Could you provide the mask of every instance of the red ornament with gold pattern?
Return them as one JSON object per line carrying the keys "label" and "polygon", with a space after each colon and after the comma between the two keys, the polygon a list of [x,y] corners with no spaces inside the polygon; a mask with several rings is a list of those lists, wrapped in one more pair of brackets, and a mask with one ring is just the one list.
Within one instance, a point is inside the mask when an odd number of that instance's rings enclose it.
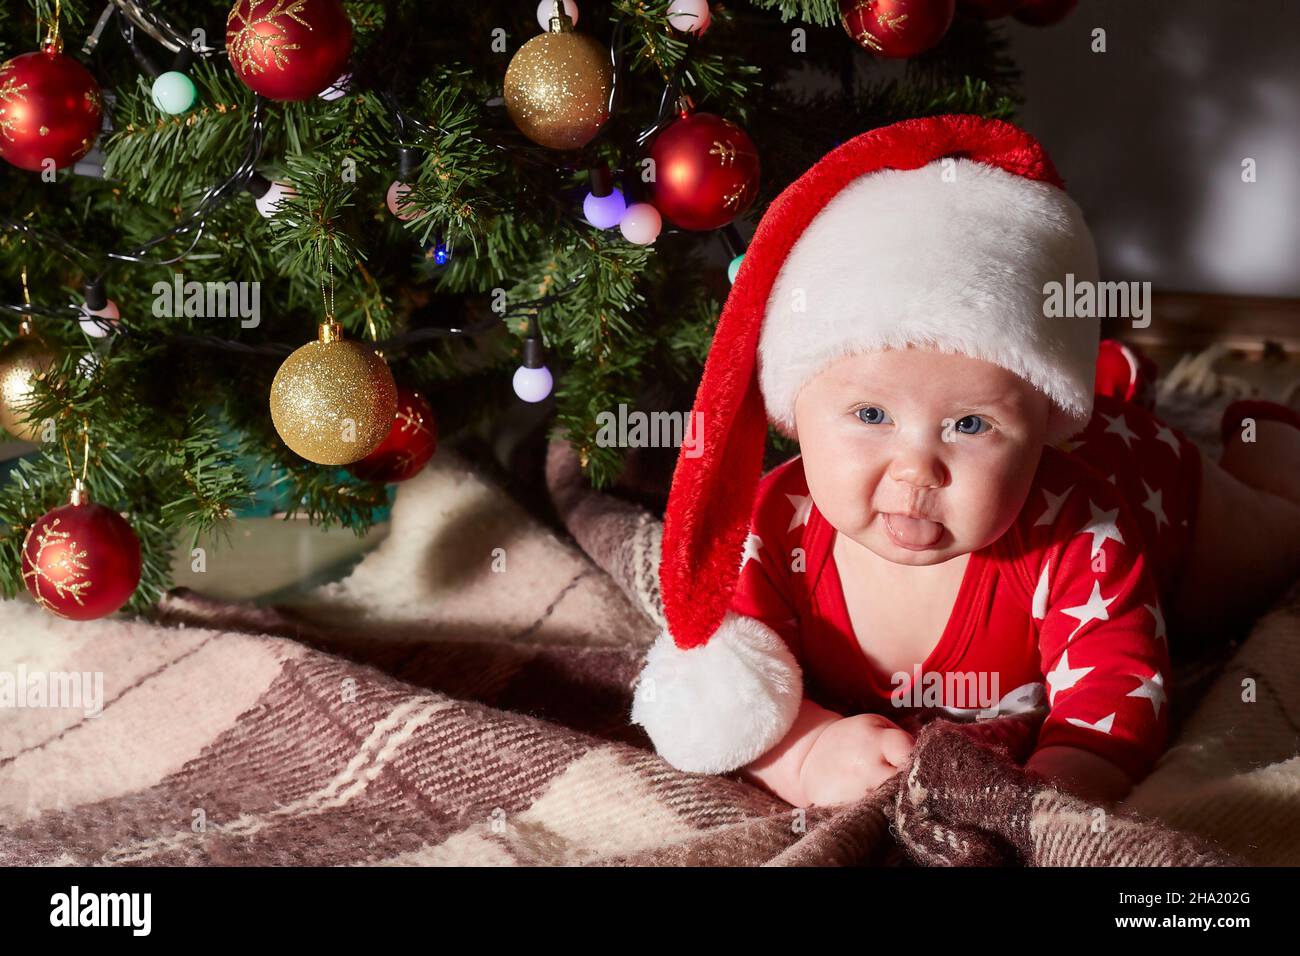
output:
{"label": "red ornament with gold pattern", "polygon": [[885,58],[907,58],[923,52],[937,45],[949,29],[955,13],[955,0],[838,0],[842,24],[846,32],[865,49]]}
{"label": "red ornament with gold pattern", "polygon": [[712,230],[726,225],[745,212],[757,197],[760,169],[757,150],[745,131],[734,123],[714,114],[693,112],[691,97],[681,96],[678,102],[679,118],[657,134],[648,152],[654,163],[654,177],[649,186],[652,203],[663,216],[681,228],[694,231]]}
{"label": "red ornament with gold pattern", "polygon": [[399,482],[407,480],[420,472],[432,457],[437,445],[437,428],[432,407],[420,393],[405,386],[398,386],[395,420],[389,434],[379,446],[366,457],[348,466],[350,472],[361,479],[374,482]]}
{"label": "red ornament with gold pattern", "polygon": [[353,31],[351,22],[340,0],[237,0],[227,19],[226,45],[231,65],[237,77],[252,90],[272,100],[283,101],[307,100],[330,87],[343,73],[352,48]]}
{"label": "red ornament with gold pattern", "polygon": [[26,535],[22,551],[22,577],[27,590],[42,607],[59,616],[75,620],[87,620],[103,617],[120,609],[135,591],[141,576],[141,555],[139,541],[128,523],[115,510],[90,501],[81,482],[76,481],[68,504],[51,510],[36,521]]}
{"label": "red ornament with gold pattern", "polygon": [[0,157],[19,168],[35,171],[42,170],[47,160],[52,160],[55,168],[67,167],[90,151],[100,130],[102,103],[100,88],[93,75],[77,61],[61,52],[61,43],[56,36],[50,39],[43,50],[20,55],[0,65]]}

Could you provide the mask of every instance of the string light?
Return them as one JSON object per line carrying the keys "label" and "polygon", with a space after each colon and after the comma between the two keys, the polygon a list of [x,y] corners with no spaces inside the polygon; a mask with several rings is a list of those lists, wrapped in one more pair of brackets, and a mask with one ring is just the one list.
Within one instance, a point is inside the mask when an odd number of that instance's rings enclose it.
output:
{"label": "string light", "polygon": [[[267,100],[254,96],[247,147],[228,177],[207,190],[192,210],[166,231],[124,252],[108,251],[93,257],[59,236],[23,223],[0,220],[0,227],[55,247],[71,260],[99,268],[86,283],[87,302],[67,308],[0,303],[0,309],[24,315],[77,320],[90,337],[103,337],[113,330],[126,335],[130,330],[110,298],[97,308],[107,274],[115,264],[170,265],[189,257],[201,241],[211,214],[240,190],[251,192],[261,215],[272,215],[295,191],[290,184],[272,182],[256,170],[266,136]],[[137,28],[177,56],[176,64],[183,68],[194,59],[226,56],[226,49],[192,41],[149,5],[138,0],[112,0],[82,48],[89,54],[114,13],[121,13],[120,30],[138,61],[149,62],[134,37]],[[519,371],[539,382],[551,373],[540,361],[541,341],[535,325],[536,311],[572,292],[584,277],[580,275],[557,293],[518,305],[507,313],[463,328],[416,329],[376,344],[384,350],[394,350],[447,336],[476,335],[489,331],[504,318],[531,309],[533,345],[525,339],[525,363]],[[163,339],[222,349],[278,355],[290,352],[294,346],[278,343],[255,346],[214,336],[174,335]],[[451,131],[435,123],[418,120],[402,109],[392,92],[380,92],[402,139],[409,129],[426,136],[451,135]],[[468,135],[472,141],[554,169],[554,154],[514,142],[494,142],[490,131],[483,136]],[[680,63],[664,90],[655,122],[635,138],[638,147],[669,118],[683,67]],[[609,52],[615,68],[610,97],[611,111],[621,94],[624,20],[615,23]],[[611,185],[607,194],[595,179],[591,198],[604,201],[606,215],[594,214],[603,222],[613,217],[623,199],[622,190]],[[440,238],[425,249],[427,257],[441,265],[451,260],[452,247]],[[163,258],[149,257],[150,250],[182,236],[190,240],[177,254]],[[342,95],[353,86],[352,74],[345,74],[320,96],[328,101]],[[407,150],[418,166],[419,150],[403,148],[398,164],[405,167]],[[637,216],[631,225],[633,236],[649,231]],[[596,225],[584,204],[584,221]],[[414,177],[401,168],[398,175]],[[619,213],[615,225],[627,217]]]}

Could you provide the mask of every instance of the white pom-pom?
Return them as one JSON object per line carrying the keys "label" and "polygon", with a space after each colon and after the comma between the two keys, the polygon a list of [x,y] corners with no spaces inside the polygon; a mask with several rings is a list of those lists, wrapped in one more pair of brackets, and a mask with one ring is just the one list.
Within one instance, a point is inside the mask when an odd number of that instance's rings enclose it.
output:
{"label": "white pom-pom", "polygon": [[730,772],[751,762],[780,742],[796,719],[802,699],[802,676],[798,663],[782,639],[761,621],[729,611],[716,632],[705,645],[687,650],[679,649],[665,630],[649,651],[634,694],[631,719],[646,730],[662,758],[679,770],[714,774]]}

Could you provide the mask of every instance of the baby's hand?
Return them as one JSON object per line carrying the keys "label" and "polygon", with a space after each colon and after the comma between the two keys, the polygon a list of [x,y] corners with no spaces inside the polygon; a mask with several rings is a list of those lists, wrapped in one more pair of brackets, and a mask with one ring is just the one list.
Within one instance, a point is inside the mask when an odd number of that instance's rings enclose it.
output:
{"label": "baby's hand", "polygon": [[855,801],[873,790],[904,767],[914,746],[913,737],[885,717],[875,714],[858,714],[839,719],[824,729],[804,759],[800,775],[802,789],[811,805],[826,805]]}

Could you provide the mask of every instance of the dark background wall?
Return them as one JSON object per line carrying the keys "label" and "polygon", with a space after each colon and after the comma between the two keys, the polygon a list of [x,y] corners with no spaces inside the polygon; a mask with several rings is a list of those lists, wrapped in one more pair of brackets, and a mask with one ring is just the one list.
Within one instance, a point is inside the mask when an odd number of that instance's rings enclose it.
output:
{"label": "dark background wall", "polygon": [[[1020,122],[1048,148],[1094,230],[1106,279],[1150,280],[1156,289],[1300,297],[1300,1],[1288,0],[1081,0],[1073,15],[1052,28],[1036,29],[1010,19],[1002,21],[1023,74],[1026,102]],[[1107,53],[1090,52],[1092,29],[1105,28]],[[1242,183],[1242,159],[1255,159],[1257,182]]]}

